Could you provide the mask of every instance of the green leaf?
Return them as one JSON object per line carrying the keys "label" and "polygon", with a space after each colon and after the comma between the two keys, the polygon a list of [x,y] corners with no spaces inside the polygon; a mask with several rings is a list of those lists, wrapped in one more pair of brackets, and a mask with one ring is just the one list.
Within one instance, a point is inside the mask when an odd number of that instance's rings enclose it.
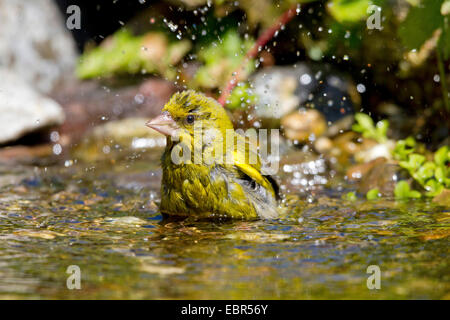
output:
{"label": "green leaf", "polygon": [[409,198],[413,198],[416,199],[421,198],[421,193],[415,190],[411,190],[409,193]]}
{"label": "green leaf", "polygon": [[402,199],[407,199],[409,195],[410,188],[407,182],[405,181],[401,181],[396,184],[394,191],[395,198]]}
{"label": "green leaf", "polygon": [[425,160],[425,157],[422,155],[414,153],[413,153],[409,155],[409,162],[414,168],[418,168]]}
{"label": "green leaf", "polygon": [[378,188],[374,188],[374,189],[369,190],[366,195],[366,198],[369,200],[374,200],[379,198],[380,197],[379,190]]}
{"label": "green leaf", "polygon": [[233,90],[227,100],[226,108],[231,109],[245,108],[250,105],[255,103],[257,99],[256,95],[252,91],[248,82],[240,82]]}
{"label": "green leaf", "polygon": [[443,25],[443,17],[440,12],[442,0],[427,0],[421,2],[419,6],[411,7],[405,20],[401,24],[399,28],[398,33],[404,45],[410,50],[415,49],[419,49],[427,39],[431,38],[434,31]]}
{"label": "green leaf", "polygon": [[373,139],[380,143],[384,143],[387,139],[386,134],[390,123],[386,120],[379,121],[375,126],[373,121],[371,117],[366,114],[362,113],[357,113],[355,116],[356,123],[352,126],[353,131],[357,132],[362,133],[363,137]]}
{"label": "green leaf", "polygon": [[353,192],[348,192],[348,193],[342,196],[342,199],[349,201],[356,201],[357,199],[356,193],[352,191]]}
{"label": "green leaf", "polygon": [[366,0],[333,0],[328,3],[328,8],[331,14],[337,21],[341,22],[357,22],[363,19],[367,16],[367,9],[372,3],[372,1]]}
{"label": "green leaf", "polygon": [[445,0],[442,4],[441,9],[441,11],[440,9],[442,15],[446,15],[450,14],[450,0]]}
{"label": "green leaf", "polygon": [[[219,87],[224,87],[228,82],[232,73],[242,64],[245,55],[254,43],[254,39],[245,39],[241,37],[237,29],[229,29],[223,36],[221,41],[214,40],[202,47],[196,52],[198,56],[198,61],[203,62],[203,64],[197,71],[194,77],[195,85],[199,87],[212,89]],[[255,67],[255,62],[252,60],[245,63],[241,72],[242,76],[250,73]]]}
{"label": "green leaf", "polygon": [[381,142],[385,142],[386,139],[387,141],[387,131],[389,126],[389,122],[386,120],[380,120],[376,125],[376,129],[377,141],[381,143]]}
{"label": "green leaf", "polygon": [[406,181],[402,180],[397,183],[395,187],[394,192],[395,198],[400,199],[416,198],[420,198],[421,194],[417,191],[413,190],[411,190],[409,185]]}
{"label": "green leaf", "polygon": [[365,131],[370,131],[375,130],[374,123],[371,117],[363,113],[358,113],[355,115],[355,119],[357,123],[353,126],[354,128],[353,130],[361,133]]}
{"label": "green leaf", "polygon": [[434,175],[438,182],[442,184],[444,183],[446,177],[445,174],[445,167],[437,167],[435,170],[435,171]]}
{"label": "green leaf", "polygon": [[450,35],[449,16],[445,16],[442,28],[442,32],[438,42],[438,47],[440,51],[442,54],[444,60],[446,60],[450,58]]}
{"label": "green leaf", "polygon": [[430,178],[433,177],[436,167],[435,163],[429,161],[419,167],[416,174],[419,179],[419,183],[420,181],[421,183]]}
{"label": "green leaf", "polygon": [[415,149],[416,143],[415,139],[412,137],[408,137],[408,138],[404,140],[400,140],[397,142],[395,147],[393,151],[394,157],[398,160],[402,160],[406,161],[407,159],[408,154],[412,153]]}
{"label": "green leaf", "polygon": [[407,160],[408,161],[400,161],[399,163],[400,167],[407,169],[410,173],[412,175],[420,166],[425,160],[425,157],[422,155],[414,153],[413,153],[411,154],[410,154]]}
{"label": "green leaf", "polygon": [[445,165],[448,160],[449,162],[448,155],[448,146],[443,146],[435,152],[434,156],[434,160],[435,162],[438,166]]}
{"label": "green leaf", "polygon": [[438,183],[436,180],[432,179],[426,182],[425,186],[426,191],[427,189],[426,196],[431,197],[433,197],[440,194],[444,189],[444,186]]}

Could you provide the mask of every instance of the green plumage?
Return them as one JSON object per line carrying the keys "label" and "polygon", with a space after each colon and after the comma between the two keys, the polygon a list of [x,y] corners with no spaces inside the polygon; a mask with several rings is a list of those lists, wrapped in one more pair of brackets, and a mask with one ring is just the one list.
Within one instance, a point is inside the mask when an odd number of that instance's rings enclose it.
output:
{"label": "green plumage", "polygon": [[[218,161],[216,150],[222,148],[224,158],[227,153],[224,141],[228,129],[233,129],[232,123],[223,107],[214,100],[203,95],[190,91],[185,91],[174,95],[164,108],[162,112],[168,112],[175,122],[179,129],[180,137],[179,141],[174,141],[173,137],[168,136],[166,149],[162,157],[163,176],[162,180],[160,209],[162,213],[170,215],[207,217],[222,217],[242,219],[273,218],[277,217],[276,185],[271,177],[263,176],[260,172],[262,163],[256,153],[257,161],[254,165],[248,163],[249,154],[253,149],[249,147],[249,142],[243,137],[233,132],[234,142],[238,141],[244,144],[246,156],[242,150],[235,147],[232,151],[234,156],[232,164]],[[193,150],[197,147],[202,156],[202,163],[195,163],[194,156],[190,156],[190,161],[177,164],[172,160],[173,149],[180,141],[185,143]],[[200,142],[193,139],[195,125],[202,128],[203,138]],[[215,129],[217,134],[210,134],[208,129]],[[185,120],[195,119],[192,124]]]}

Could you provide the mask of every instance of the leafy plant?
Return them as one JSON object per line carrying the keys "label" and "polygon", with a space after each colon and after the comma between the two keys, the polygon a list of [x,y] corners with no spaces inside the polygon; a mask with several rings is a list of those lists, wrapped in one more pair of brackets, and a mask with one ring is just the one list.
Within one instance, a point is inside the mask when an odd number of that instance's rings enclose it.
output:
{"label": "leafy plant", "polygon": [[352,202],[357,200],[357,196],[355,192],[351,191],[352,192],[349,192],[343,195],[342,198],[343,200],[352,201]]}
{"label": "leafy plant", "polygon": [[[407,139],[398,141],[393,152],[396,159],[400,160],[398,165],[408,171],[411,177],[426,190],[425,196],[433,197],[441,193],[446,188],[450,188],[450,181],[448,164],[450,161],[450,154],[448,146],[444,146],[435,152],[433,157],[433,161],[427,161],[427,158],[423,155],[416,152],[416,142],[411,136]],[[405,194],[411,195],[411,193],[406,193],[404,186],[400,186],[398,191],[401,196],[405,196]],[[412,196],[416,195],[415,191]],[[400,181],[397,185],[401,183]]]}
{"label": "leafy plant", "polygon": [[355,116],[356,123],[352,127],[353,131],[361,133],[363,137],[373,139],[379,143],[383,143],[387,141],[387,131],[390,123],[386,120],[381,120],[375,124],[371,117],[363,113],[357,113]]}
{"label": "leafy plant", "polygon": [[327,7],[330,13],[337,21],[341,22],[356,22],[361,20],[367,17],[367,9],[373,2],[369,0],[330,0]]}
{"label": "leafy plant", "polygon": [[242,108],[244,109],[251,105],[253,105],[256,101],[257,97],[250,87],[249,82],[240,82],[233,90],[227,100],[226,107],[232,109]]}
{"label": "leafy plant", "polygon": [[410,137],[408,137],[408,138],[404,140],[400,140],[397,142],[395,147],[393,151],[394,157],[396,159],[405,161],[410,153],[414,152],[416,146],[416,142],[414,138]]}
{"label": "leafy plant", "polygon": [[140,36],[135,36],[125,29],[121,29],[109,38],[104,40],[101,45],[83,54],[77,66],[76,71],[78,77],[84,79],[100,76],[108,76],[120,74],[154,73],[166,76],[167,78],[172,79],[176,76],[176,71],[173,66],[178,63],[191,48],[191,44],[189,40],[184,40],[171,42],[165,34],[161,32],[150,32]]}
{"label": "leafy plant", "polygon": [[[253,45],[254,41],[250,39],[242,39],[237,30],[233,29],[226,32],[222,39],[218,41],[214,41],[205,48],[201,48],[197,53],[198,59],[203,62],[203,66],[200,67],[195,75],[195,81],[197,86],[211,89],[213,88],[224,87],[237,67],[241,65],[243,59],[246,53]],[[255,69],[254,61],[249,61],[245,67],[243,75],[248,74]]]}
{"label": "leafy plant", "polygon": [[374,200],[379,198],[380,197],[380,193],[378,188],[374,188],[374,189],[369,190],[366,195],[366,198],[369,200]]}
{"label": "leafy plant", "polygon": [[397,183],[395,188],[394,191],[395,198],[400,199],[416,198],[420,198],[421,197],[421,193],[415,190],[411,190],[409,185],[406,181],[402,180]]}
{"label": "leafy plant", "polygon": [[446,0],[435,0],[431,1],[425,0],[421,0],[411,7],[406,18],[399,27],[398,33],[404,45],[410,50],[418,50],[430,39],[434,37],[438,37],[436,51],[439,71],[440,73],[443,98],[447,111],[450,111],[450,105],[447,94],[447,88],[445,72],[443,60],[450,58],[450,25],[449,21],[450,9],[450,3]]}

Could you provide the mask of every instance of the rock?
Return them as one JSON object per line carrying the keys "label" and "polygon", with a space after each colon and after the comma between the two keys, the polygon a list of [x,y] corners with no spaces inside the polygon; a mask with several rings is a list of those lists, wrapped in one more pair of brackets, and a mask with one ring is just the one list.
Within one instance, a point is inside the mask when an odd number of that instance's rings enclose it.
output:
{"label": "rock", "polygon": [[312,142],[315,138],[320,136],[326,131],[327,127],[324,117],[318,111],[313,109],[307,110],[300,110],[286,116],[282,118],[281,123],[283,129],[286,137],[291,140],[295,140],[301,143],[307,143],[310,139]]}
{"label": "rock", "polygon": [[283,193],[305,194],[309,196],[311,193],[320,188],[328,182],[330,178],[330,169],[328,161],[311,151],[305,151],[292,148],[290,151],[283,156],[280,162],[280,169],[277,176],[282,182],[280,186]]}
{"label": "rock", "polygon": [[291,237],[290,236],[285,234],[267,233],[261,232],[234,232],[236,233],[230,234],[225,236],[225,238],[229,239],[245,241],[251,242],[262,243],[269,243],[287,240]]}
{"label": "rock", "polygon": [[314,147],[316,151],[322,154],[329,152],[333,147],[333,142],[327,137],[319,137],[314,143]]}
{"label": "rock", "polygon": [[[302,95],[298,96],[296,94],[296,90],[298,85],[298,81],[297,77],[298,71],[292,68],[282,67],[273,67],[256,73],[255,75],[250,81],[253,85],[256,94],[258,98],[258,102],[255,109],[258,117],[267,118],[276,118],[278,119],[298,108],[303,101],[306,101],[306,97]],[[301,72],[306,72],[306,67],[301,66]]]}
{"label": "rock", "polygon": [[353,115],[349,115],[340,119],[333,123],[329,126],[326,134],[328,137],[332,137],[336,136],[341,133],[351,130],[352,125],[354,122],[354,117]]}
{"label": "rock", "polygon": [[0,20],[2,24],[0,31],[0,66],[20,76],[31,85],[40,91],[46,93],[50,92],[55,86],[73,75],[73,70],[77,57],[74,41],[65,26],[65,22],[53,0],[37,0],[33,1],[23,0],[0,0]]}
{"label": "rock", "polygon": [[21,229],[23,230],[17,230],[13,232],[13,234],[18,236],[32,238],[38,238],[42,239],[51,240],[58,236],[65,236],[64,234],[48,230],[27,230]]}
{"label": "rock", "polygon": [[23,136],[28,133],[50,126],[60,124],[64,121],[64,113],[60,105],[51,99],[43,96],[27,84],[19,77],[11,73],[4,70],[0,70],[0,79],[2,79],[0,86],[0,144],[2,144],[13,141]]}
{"label": "rock", "polygon": [[134,150],[157,147],[164,147],[166,142],[165,136],[144,126],[148,118],[127,118],[120,120],[107,122],[92,129],[80,142],[74,150],[75,157],[85,161],[90,161],[110,159],[116,159],[128,154]]}
{"label": "rock", "polygon": [[258,72],[253,76],[249,80],[258,99],[255,111],[256,116],[263,118],[273,118],[280,119],[285,115],[300,107],[307,107],[314,108],[323,113],[327,121],[334,122],[350,114],[353,114],[353,104],[358,104],[360,99],[351,82],[344,76],[333,70],[331,66],[326,64],[318,64],[299,62],[292,66],[281,66],[266,68]]}
{"label": "rock", "polygon": [[346,177],[348,180],[353,181],[359,180],[365,175],[372,169],[376,166],[379,165],[385,164],[387,162],[386,158],[382,157],[380,157],[366,163],[358,164],[351,167],[347,170]]}
{"label": "rock", "polygon": [[30,164],[34,164],[38,163],[41,158],[49,157],[53,155],[52,148],[50,144],[43,144],[45,145],[27,146],[13,146],[7,147],[0,149],[0,163],[10,163],[17,164],[15,163]]}
{"label": "rock", "polygon": [[159,114],[163,106],[170,98],[172,94],[176,91],[176,87],[170,82],[157,78],[152,77],[137,85],[129,85],[125,86],[120,83],[113,83],[103,84],[96,81],[73,82],[70,86],[65,86],[59,90],[52,93],[52,97],[61,104],[66,114],[67,121],[60,128],[60,134],[70,136],[71,142],[75,142],[82,137],[86,131],[96,126],[112,120],[118,120],[130,117],[143,117],[150,118]]}
{"label": "rock", "polygon": [[137,217],[129,216],[124,216],[126,217],[121,217],[109,218],[105,219],[105,222],[110,223],[116,225],[133,227],[133,226],[137,227],[143,225],[147,223],[148,222],[144,220]]}
{"label": "rock", "polygon": [[389,140],[384,143],[380,144],[376,144],[372,147],[365,149],[360,150],[359,152],[355,153],[355,159],[359,162],[367,162],[371,161],[380,157],[383,157],[387,159],[392,159],[392,152],[395,147],[395,142],[391,140]]}
{"label": "rock", "polygon": [[358,192],[365,194],[372,189],[378,188],[379,192],[382,196],[392,196],[396,184],[400,179],[402,175],[401,172],[402,170],[399,165],[394,163],[378,160],[379,162],[372,167],[367,173],[363,175],[359,183]]}
{"label": "rock", "polygon": [[156,274],[160,276],[167,276],[179,274],[183,274],[185,272],[185,268],[180,267],[176,267],[164,265],[154,265],[144,264],[140,267],[140,271],[153,274]]}
{"label": "rock", "polygon": [[[347,163],[354,158],[354,156],[362,151],[368,150],[379,145],[376,141],[369,139],[362,139],[359,134],[353,131],[349,131],[342,133],[333,138],[333,148],[329,151],[329,156],[335,157],[339,163],[343,164]],[[361,161],[365,161],[367,159],[362,158]],[[369,160],[373,160],[375,157]]]}
{"label": "rock", "polygon": [[450,207],[450,189],[444,189],[441,193],[433,198],[433,202],[443,206]]}

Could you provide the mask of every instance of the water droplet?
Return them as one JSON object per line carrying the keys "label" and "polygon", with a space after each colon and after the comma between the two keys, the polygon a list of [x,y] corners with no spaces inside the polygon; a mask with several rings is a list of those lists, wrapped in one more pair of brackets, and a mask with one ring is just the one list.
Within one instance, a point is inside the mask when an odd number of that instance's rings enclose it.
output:
{"label": "water droplet", "polygon": [[59,140],[60,136],[58,132],[56,131],[52,131],[54,132],[51,132],[50,136],[50,140],[53,142],[57,142]]}
{"label": "water droplet", "polygon": [[303,74],[300,78],[300,80],[301,84],[306,85],[310,84],[312,79],[311,80],[311,76],[308,74]]}
{"label": "water droplet", "polygon": [[361,83],[357,85],[357,91],[360,93],[364,93],[366,90],[366,86],[365,88],[364,84],[361,84]]}
{"label": "water droplet", "polygon": [[53,147],[53,153],[56,155],[60,155],[62,151],[62,146],[59,144],[55,144]]}

